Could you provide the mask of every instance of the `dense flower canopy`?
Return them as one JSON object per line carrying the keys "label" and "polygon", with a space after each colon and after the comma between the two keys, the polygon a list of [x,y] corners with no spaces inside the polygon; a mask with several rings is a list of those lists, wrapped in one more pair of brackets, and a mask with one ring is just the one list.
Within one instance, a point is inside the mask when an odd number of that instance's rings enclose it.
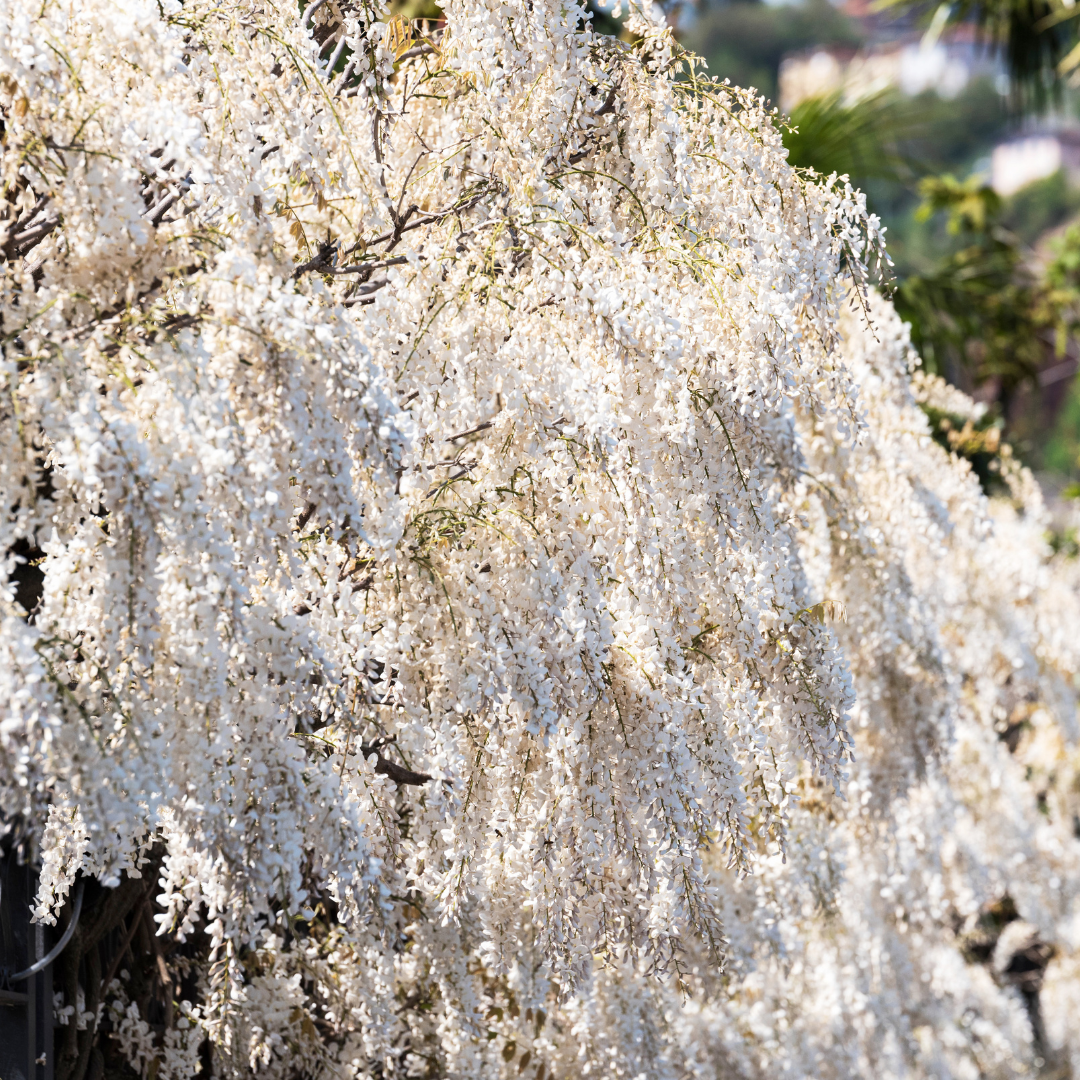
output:
{"label": "dense flower canopy", "polygon": [[[1075,563],[1050,553],[1038,488],[996,443],[985,482],[940,432],[971,433],[980,413],[960,392],[919,373],[902,324],[868,284],[882,241],[859,193],[788,167],[774,117],[753,97],[705,78],[648,9],[631,12],[636,45],[592,34],[584,6],[543,0],[447,4],[445,25],[410,24],[360,1],[48,0],[39,8],[0,0],[3,240],[0,548],[9,563],[0,642],[0,810],[42,870],[36,917],[66,921],[76,877],[93,879],[126,944],[90,941],[59,978],[60,1080],[82,1080],[94,1054],[160,1080],[216,1075],[383,1077],[1007,1077],[1080,1061],[1069,1017],[1080,1005],[1080,785],[1076,707],[1080,620]],[[156,919],[157,995],[150,1003],[127,951],[144,909]]]}

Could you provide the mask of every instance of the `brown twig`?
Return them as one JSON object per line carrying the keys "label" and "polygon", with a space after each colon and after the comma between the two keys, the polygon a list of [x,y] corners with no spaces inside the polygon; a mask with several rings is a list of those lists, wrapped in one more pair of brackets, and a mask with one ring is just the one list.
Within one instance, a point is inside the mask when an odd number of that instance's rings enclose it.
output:
{"label": "brown twig", "polygon": [[[127,951],[138,928],[141,917],[141,909],[133,914],[131,925],[103,978],[99,992],[99,999],[103,1000],[122,960]],[[147,902],[143,900],[144,908]]]}
{"label": "brown twig", "polygon": [[406,785],[421,786],[434,779],[430,775],[416,772],[398,764],[384,757],[381,751],[382,746],[386,745],[389,740],[379,739],[375,743],[360,745],[361,754],[366,758],[374,754],[377,760],[373,771],[379,775],[386,775],[400,787]]}

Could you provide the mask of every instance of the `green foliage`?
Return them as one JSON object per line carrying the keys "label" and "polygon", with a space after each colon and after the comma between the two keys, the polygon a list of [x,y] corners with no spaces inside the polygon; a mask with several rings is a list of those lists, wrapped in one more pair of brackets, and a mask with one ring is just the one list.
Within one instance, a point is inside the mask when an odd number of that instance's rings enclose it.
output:
{"label": "green foliage", "polygon": [[923,404],[922,409],[929,419],[934,440],[947,450],[969,461],[983,489],[989,494],[1001,493],[1006,486],[1002,476],[1002,459],[1012,456],[1011,448],[1002,441],[1002,420],[989,411],[976,421]]}
{"label": "green foliage", "polygon": [[998,400],[1006,406],[1019,385],[1034,376],[1045,354],[1042,333],[1053,320],[1043,285],[1029,272],[1020,240],[1000,223],[1002,201],[976,177],[962,182],[949,175],[924,180],[919,187],[925,199],[919,215],[945,214],[949,233],[962,239],[962,246],[927,274],[910,276],[897,287],[894,298],[899,314],[911,323],[913,343],[927,368],[956,382],[964,372],[978,385],[992,378],[998,380]]}
{"label": "green foliage", "polygon": [[1073,187],[1063,169],[1050,176],[1033,182],[1008,199],[1003,209],[1002,222],[1026,244],[1035,244],[1047,231],[1060,225],[1080,211],[1080,191]]}
{"label": "green foliage", "polygon": [[[1064,358],[1070,339],[1075,340],[1080,333],[1080,225],[1074,224],[1047,246],[1049,257],[1042,274],[1042,286],[1040,320],[1053,331],[1054,350],[1059,362]],[[1080,382],[1074,377],[1063,404],[1054,420],[1052,429],[1038,440],[1038,454],[1042,467],[1063,475],[1076,476],[1080,471]]]}
{"label": "green foliage", "polygon": [[736,85],[755,88],[766,97],[776,99],[780,63],[784,55],[817,45],[857,47],[861,41],[861,32],[855,23],[839,11],[827,0],[805,0],[800,4],[776,6],[750,0],[707,5],[684,36],[686,47],[707,59],[710,74],[729,79]]}
{"label": "green foliage", "polygon": [[1061,530],[1051,530],[1047,532],[1046,539],[1054,555],[1062,555],[1067,559],[1076,559],[1080,553],[1080,541],[1075,527],[1071,527]]}
{"label": "green foliage", "polygon": [[981,77],[970,81],[961,93],[950,99],[943,98],[931,89],[909,99],[909,108],[920,121],[906,132],[901,143],[906,158],[916,164],[919,174],[967,171],[971,163],[1006,132],[1011,121],[1006,102],[990,78]]}
{"label": "green foliage", "polygon": [[1057,336],[1057,354],[1064,355],[1068,336],[1080,332],[1080,225],[1073,224],[1064,234],[1051,244],[1051,258],[1046,267],[1044,275],[1049,303],[1052,308]]}
{"label": "green foliage", "polygon": [[1045,468],[1058,474],[1076,476],[1080,470],[1080,382],[1074,379],[1065,402],[1055,421],[1054,427],[1042,452],[1042,463]]}
{"label": "green foliage", "polygon": [[388,5],[388,11],[392,14],[400,15],[408,21],[421,19],[436,22],[441,21],[444,17],[441,7],[433,0],[392,0]]}
{"label": "green foliage", "polygon": [[620,37],[623,33],[623,27],[620,21],[616,20],[612,15],[593,0],[588,0],[586,7],[593,30],[597,33],[615,37]]}
{"label": "green foliage", "polygon": [[[1080,538],[1076,527],[1065,527],[1063,528],[1053,528],[1047,532],[1046,539],[1054,554],[1063,556],[1068,559],[1076,559],[1080,554]],[[1065,487],[1060,493],[1063,498],[1073,500],[1080,499],[1080,484],[1074,483]],[[1073,462],[1074,470],[1078,460],[1074,450]],[[1074,398],[1076,388],[1074,383]]]}
{"label": "green foliage", "polygon": [[947,216],[947,229],[952,236],[964,233],[985,233],[993,221],[1001,215],[1002,199],[976,176],[960,182],[950,174],[939,177],[927,177],[919,186],[924,201],[917,214],[918,218],[924,220],[943,210]]}
{"label": "green foliage", "polygon": [[1072,293],[1080,292],[1080,226],[1074,224],[1053,245],[1053,257],[1046,270],[1046,280],[1055,289],[1067,290]]}
{"label": "green foliage", "polygon": [[839,92],[807,99],[795,106],[790,114],[790,126],[782,133],[790,162],[797,167],[813,169],[823,175],[846,175],[856,181],[872,178],[898,179],[904,164],[896,148],[896,138],[917,121],[907,102],[894,90],[888,88],[852,103],[846,103]]}

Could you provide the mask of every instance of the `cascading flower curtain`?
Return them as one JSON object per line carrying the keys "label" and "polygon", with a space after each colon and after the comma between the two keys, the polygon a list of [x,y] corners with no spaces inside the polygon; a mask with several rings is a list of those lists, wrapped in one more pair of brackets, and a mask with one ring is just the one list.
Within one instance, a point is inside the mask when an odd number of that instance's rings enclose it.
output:
{"label": "cascading flower curtain", "polygon": [[988,499],[967,463],[934,440],[927,413],[975,418],[976,405],[918,371],[902,325],[869,283],[883,248],[876,221],[846,183],[789,168],[774,117],[753,97],[707,78],[648,9],[630,13],[636,45],[592,34],[583,7],[536,0],[448,5],[442,25],[410,23],[362,3],[64,2],[0,6],[4,289],[0,543],[10,576],[0,634],[0,797],[11,853],[41,860],[36,918],[65,923],[77,877],[98,913],[57,968],[57,1078],[124,1076],[561,1077],[1013,1076],[1070,1061],[1078,896],[1075,564],[1050,554],[1038,488],[1004,451],[995,458],[999,495]]}

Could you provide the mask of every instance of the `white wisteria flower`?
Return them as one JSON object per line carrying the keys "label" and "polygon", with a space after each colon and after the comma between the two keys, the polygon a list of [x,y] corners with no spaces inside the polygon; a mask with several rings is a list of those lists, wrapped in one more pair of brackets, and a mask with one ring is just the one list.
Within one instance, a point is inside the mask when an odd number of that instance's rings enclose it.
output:
{"label": "white wisteria flower", "polygon": [[986,493],[949,431],[973,432],[979,410],[960,393],[920,373],[902,324],[869,284],[883,249],[877,221],[846,182],[789,168],[774,115],[756,98],[704,77],[649,4],[631,8],[636,45],[592,34],[584,4],[544,0],[450,0],[438,27],[392,16],[366,0],[0,0],[0,106],[2,113],[0,540],[9,582],[0,598],[0,801],[9,852],[40,860],[36,919],[67,921],[73,889],[85,889],[85,923],[57,965],[57,1079],[222,1076],[400,1078],[1010,1077],[1080,1067],[1080,762],[1076,713],[1080,571],[1045,544],[1046,514],[1033,479],[995,441]]}

